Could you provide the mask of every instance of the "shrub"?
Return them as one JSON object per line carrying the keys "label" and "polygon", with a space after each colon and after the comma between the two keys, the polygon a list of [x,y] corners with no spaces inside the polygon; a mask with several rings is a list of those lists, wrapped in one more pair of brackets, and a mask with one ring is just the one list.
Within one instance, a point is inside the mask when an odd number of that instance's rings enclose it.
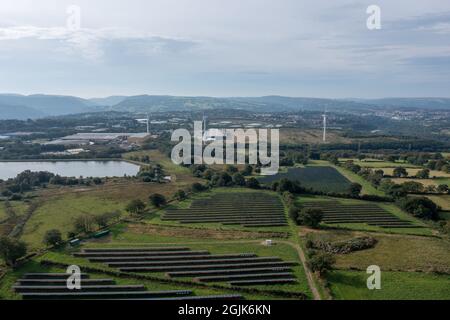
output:
{"label": "shrub", "polygon": [[413,198],[406,198],[401,204],[402,208],[406,211],[414,216],[422,219],[437,220],[439,219],[439,212],[440,208],[431,200],[425,197],[415,197]]}
{"label": "shrub", "polygon": [[22,241],[7,237],[2,237],[0,240],[0,255],[8,266],[15,267],[18,259],[26,255],[27,249],[26,244]]}
{"label": "shrub", "polygon": [[321,276],[325,275],[328,271],[333,269],[333,265],[335,264],[335,259],[333,255],[329,253],[321,251],[318,251],[311,256],[308,262],[309,268],[310,268],[312,272],[318,272],[320,277]]}
{"label": "shrub", "polygon": [[167,202],[165,197],[163,195],[156,193],[154,194],[152,194],[149,198],[151,204],[156,207],[159,208],[165,205],[166,205]]}
{"label": "shrub", "polygon": [[260,184],[258,180],[256,178],[252,177],[251,178],[247,180],[246,186],[249,188],[255,189],[259,189],[260,188]]}
{"label": "shrub", "polygon": [[295,206],[291,206],[289,209],[289,216],[294,222],[298,223],[299,213],[300,209],[299,208]]}
{"label": "shrub", "polygon": [[91,215],[86,214],[81,216],[80,216],[75,219],[73,224],[75,232],[78,233],[89,233],[93,231],[95,222],[95,218]]}
{"label": "shrub", "polygon": [[206,186],[202,185],[203,184],[196,182],[198,183],[193,183],[191,187],[192,192],[195,192],[193,193],[204,191],[206,188]]}
{"label": "shrub", "polygon": [[135,200],[130,201],[127,205],[125,209],[128,212],[132,214],[139,214],[143,212],[146,206],[144,202],[139,199],[135,199]]}
{"label": "shrub", "polygon": [[322,220],[323,216],[323,214],[322,210],[318,209],[305,209],[301,210],[297,220],[299,225],[302,225],[314,228],[317,228]]}
{"label": "shrub", "polygon": [[44,238],[44,243],[48,246],[56,246],[61,243],[62,243],[62,235],[60,231],[56,229],[51,229],[46,232]]}
{"label": "shrub", "polygon": [[180,189],[181,190],[177,190],[177,191],[174,195],[174,199],[179,200],[179,201],[183,200],[187,198],[186,192],[185,191]]}
{"label": "shrub", "polygon": [[120,212],[116,211],[112,211],[114,212],[106,212],[99,215],[97,215],[94,217],[95,221],[99,227],[103,228],[107,226],[113,221],[119,218],[120,216]]}
{"label": "shrub", "polygon": [[358,197],[362,189],[362,186],[358,183],[351,183],[349,187],[349,194],[354,197]]}

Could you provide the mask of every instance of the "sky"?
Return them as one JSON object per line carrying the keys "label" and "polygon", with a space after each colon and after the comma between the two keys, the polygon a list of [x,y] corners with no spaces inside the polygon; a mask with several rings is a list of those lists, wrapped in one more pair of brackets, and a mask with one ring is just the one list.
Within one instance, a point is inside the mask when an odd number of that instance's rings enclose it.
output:
{"label": "sky", "polygon": [[[114,95],[160,94],[198,96],[250,96],[277,95],[332,98],[425,97],[450,97],[450,1],[434,0],[333,0],[123,0],[0,0],[0,92],[28,94],[42,93],[72,95],[84,97],[101,97]],[[381,11],[381,29],[369,30],[366,24],[369,14],[365,11],[369,5],[378,5]]]}

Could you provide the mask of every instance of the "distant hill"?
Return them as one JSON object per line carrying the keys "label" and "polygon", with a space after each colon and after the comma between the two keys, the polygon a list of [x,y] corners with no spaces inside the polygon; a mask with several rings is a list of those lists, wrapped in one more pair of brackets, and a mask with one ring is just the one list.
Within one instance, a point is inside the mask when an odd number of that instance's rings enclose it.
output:
{"label": "distant hill", "polygon": [[118,104],[127,98],[127,96],[108,96],[110,97],[100,98],[93,98],[89,99],[89,101],[98,106],[112,106]]}
{"label": "distant hill", "polygon": [[427,109],[442,110],[446,110],[450,109],[450,98],[383,98],[379,99],[348,99],[356,102],[361,102],[382,107],[390,107],[408,109]]}
{"label": "distant hill", "polygon": [[29,119],[38,118],[45,116],[44,114],[32,108],[31,108],[24,106],[14,106],[2,104],[0,102],[0,120],[14,119],[23,120]]}
{"label": "distant hill", "polygon": [[102,98],[85,99],[72,96],[42,95],[32,95],[0,94],[0,106],[3,106],[4,114],[0,118],[4,120],[6,116],[21,119],[104,111],[135,112],[193,111],[227,109],[232,109],[248,111],[271,112],[304,110],[329,111],[359,111],[376,110],[386,108],[409,109],[450,109],[450,98],[396,98],[374,99],[331,99],[300,97],[268,96],[258,97],[226,97],[228,98],[196,96],[191,97],[183,96],[152,95],[124,96],[113,96]]}
{"label": "distant hill", "polygon": [[38,94],[29,96],[21,95],[6,94],[4,95],[0,95],[0,105],[19,106],[27,107],[33,109],[41,116],[53,116],[87,112],[96,110],[94,109],[95,104],[88,100],[77,97],[69,96],[45,95]]}
{"label": "distant hill", "polygon": [[366,109],[371,107],[369,104],[363,103],[330,99],[308,98],[299,98],[276,96],[254,97],[232,97],[226,98],[204,97],[159,96],[142,95],[129,97],[111,108],[115,111],[144,112],[164,111],[201,110],[224,108],[229,109],[238,109],[254,111],[269,112],[300,110],[319,110],[356,109]]}

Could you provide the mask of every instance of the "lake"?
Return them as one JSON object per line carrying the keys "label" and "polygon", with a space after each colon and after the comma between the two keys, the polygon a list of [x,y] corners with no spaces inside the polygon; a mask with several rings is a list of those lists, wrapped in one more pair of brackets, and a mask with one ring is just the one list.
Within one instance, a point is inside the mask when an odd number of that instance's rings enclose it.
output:
{"label": "lake", "polygon": [[123,161],[25,161],[23,162],[0,162],[0,179],[6,180],[6,179],[15,177],[20,173],[26,170],[35,171],[47,171],[62,176],[73,177],[77,177],[81,176],[86,177],[121,177],[125,175],[130,176],[136,175],[139,171],[139,166],[134,164]]}

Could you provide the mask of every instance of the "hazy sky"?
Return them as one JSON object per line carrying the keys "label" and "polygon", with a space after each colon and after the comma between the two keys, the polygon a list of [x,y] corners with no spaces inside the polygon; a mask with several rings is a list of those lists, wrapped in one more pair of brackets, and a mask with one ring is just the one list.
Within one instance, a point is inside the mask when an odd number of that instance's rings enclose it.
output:
{"label": "hazy sky", "polygon": [[[441,96],[450,96],[450,1],[436,0],[369,0],[317,0],[311,1],[289,0],[20,0],[0,0],[0,92],[69,94],[87,97],[96,97],[117,94],[155,94],[233,96],[279,95],[323,97]],[[366,8],[372,4],[380,5],[382,30],[368,30],[366,26]],[[67,30],[68,5],[78,5],[81,10],[81,30]]]}

